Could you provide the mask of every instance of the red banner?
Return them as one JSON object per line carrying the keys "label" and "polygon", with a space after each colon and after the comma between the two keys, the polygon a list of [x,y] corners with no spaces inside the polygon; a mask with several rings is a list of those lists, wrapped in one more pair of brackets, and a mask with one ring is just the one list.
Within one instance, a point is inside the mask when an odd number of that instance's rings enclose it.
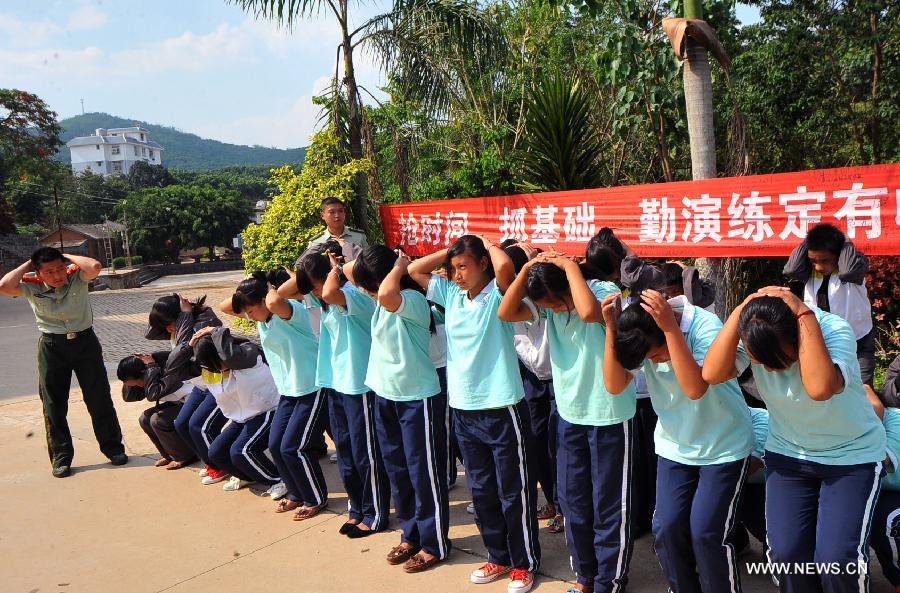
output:
{"label": "red banner", "polygon": [[511,238],[581,256],[589,239],[602,227],[609,226],[642,257],[787,256],[816,222],[830,222],[841,228],[864,254],[900,254],[900,164],[890,164],[800,172],[570,191],[383,205],[380,210],[387,245],[402,248],[412,255],[423,255],[446,247],[463,234],[482,234],[497,242]]}

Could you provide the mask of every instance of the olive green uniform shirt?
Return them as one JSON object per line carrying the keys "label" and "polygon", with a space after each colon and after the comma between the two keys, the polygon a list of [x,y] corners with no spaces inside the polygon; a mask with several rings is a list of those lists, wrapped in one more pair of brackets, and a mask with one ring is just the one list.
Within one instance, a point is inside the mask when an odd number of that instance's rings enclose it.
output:
{"label": "olive green uniform shirt", "polygon": [[89,298],[88,282],[84,280],[81,270],[69,275],[65,285],[55,289],[43,283],[20,282],[19,288],[32,307],[39,331],[54,334],[63,334],[82,331],[91,327],[93,319]]}
{"label": "olive green uniform shirt", "polygon": [[361,231],[345,226],[344,231],[340,236],[332,235],[327,228],[309,242],[309,248],[323,244],[333,237],[342,239],[344,241],[343,246],[343,253],[345,261],[348,262],[356,259],[363,250],[369,246],[367,242],[365,234]]}

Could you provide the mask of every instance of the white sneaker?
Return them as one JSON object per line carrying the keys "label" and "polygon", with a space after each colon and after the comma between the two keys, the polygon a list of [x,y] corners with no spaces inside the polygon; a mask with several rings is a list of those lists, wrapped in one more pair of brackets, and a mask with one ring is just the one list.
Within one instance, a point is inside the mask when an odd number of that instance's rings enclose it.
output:
{"label": "white sneaker", "polygon": [[508,593],[526,593],[532,589],[534,582],[534,574],[525,569],[513,569],[510,573],[510,582],[507,588]]}
{"label": "white sneaker", "polygon": [[329,455],[329,462],[332,463],[337,463],[338,459],[337,453],[333,453]]}
{"label": "white sneaker", "polygon": [[232,476],[223,486],[223,491],[236,491],[250,484],[251,482],[242,480],[236,476]]}
{"label": "white sneaker", "polygon": [[477,584],[484,584],[492,582],[511,571],[511,567],[489,562],[483,565],[479,568],[473,571],[470,575],[470,582]]}
{"label": "white sneaker", "polygon": [[466,511],[470,514],[475,514],[475,510],[474,503],[469,503],[466,507]]}
{"label": "white sneaker", "polygon": [[278,500],[286,496],[287,492],[287,488],[284,482],[278,482],[270,487],[265,494],[270,497],[274,500]]}

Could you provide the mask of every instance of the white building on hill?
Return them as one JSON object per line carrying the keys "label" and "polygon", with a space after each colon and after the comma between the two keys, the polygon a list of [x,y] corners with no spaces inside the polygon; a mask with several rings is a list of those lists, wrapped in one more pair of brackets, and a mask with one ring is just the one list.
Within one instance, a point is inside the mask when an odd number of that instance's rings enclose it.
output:
{"label": "white building on hill", "polygon": [[105,175],[127,175],[134,162],[142,161],[152,165],[161,165],[163,148],[158,144],[150,140],[148,130],[137,126],[124,128],[98,128],[93,135],[73,138],[67,144],[71,152],[71,165],[74,174],[85,171]]}

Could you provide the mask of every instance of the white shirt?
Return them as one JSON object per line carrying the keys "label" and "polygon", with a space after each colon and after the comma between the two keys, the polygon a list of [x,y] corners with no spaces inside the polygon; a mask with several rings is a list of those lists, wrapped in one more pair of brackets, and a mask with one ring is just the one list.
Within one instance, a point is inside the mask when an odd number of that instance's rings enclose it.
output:
{"label": "white shirt", "polygon": [[234,370],[223,373],[220,381],[213,383],[209,383],[208,388],[214,397],[219,408],[228,419],[238,422],[245,422],[260,414],[267,412],[276,407],[280,397],[269,367],[258,356],[257,365],[249,369]]}
{"label": "white shirt", "polygon": [[[860,340],[871,332],[873,328],[871,305],[868,298],[865,284],[857,284],[849,282],[842,282],[836,271],[829,276],[828,295],[829,311],[847,321],[854,333],[856,340]],[[823,277],[812,273],[804,288],[804,302],[812,308],[817,308],[817,293],[823,281]]]}
{"label": "white shirt", "polygon": [[549,346],[549,341],[547,337],[547,323],[545,318],[539,316],[536,308],[530,300],[524,298],[523,302],[530,308],[534,321],[516,322],[514,326],[514,343],[518,358],[533,374],[543,381],[552,380],[552,375]]}
{"label": "white shirt", "polygon": [[181,402],[191,393],[194,388],[194,384],[189,381],[184,383],[177,390],[160,398],[158,403],[173,402]]}

